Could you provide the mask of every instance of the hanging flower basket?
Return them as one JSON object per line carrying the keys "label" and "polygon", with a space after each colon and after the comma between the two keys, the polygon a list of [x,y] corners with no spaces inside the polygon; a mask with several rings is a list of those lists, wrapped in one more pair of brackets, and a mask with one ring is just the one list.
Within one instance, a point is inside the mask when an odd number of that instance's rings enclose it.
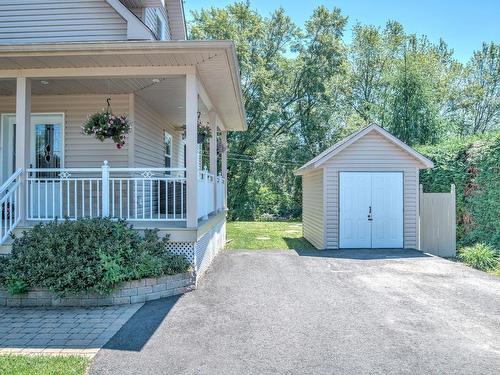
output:
{"label": "hanging flower basket", "polygon": [[206,136],[205,134],[197,134],[197,143],[199,144],[203,144],[205,142]]}
{"label": "hanging flower basket", "polygon": [[201,114],[202,113],[198,112],[197,129],[197,139],[199,144],[203,143],[207,140],[211,138],[211,130],[209,122],[203,123],[202,124],[201,118]]}
{"label": "hanging flower basket", "polygon": [[106,110],[89,115],[87,120],[82,127],[82,133],[86,135],[92,135],[102,142],[106,139],[112,139],[118,149],[121,149],[125,144],[125,140],[131,129],[131,125],[128,119],[125,115],[115,115],[112,113],[110,103],[108,98],[108,106]]}
{"label": "hanging flower basket", "polygon": [[228,150],[228,148],[227,144],[223,142],[219,142],[217,145],[217,150],[218,154],[222,154]]}
{"label": "hanging flower basket", "polygon": [[[204,143],[211,138],[211,130],[209,122],[203,123],[200,118],[202,113],[198,112],[197,129],[197,142],[198,144],[202,144]],[[184,127],[184,138],[185,136],[185,125]]]}

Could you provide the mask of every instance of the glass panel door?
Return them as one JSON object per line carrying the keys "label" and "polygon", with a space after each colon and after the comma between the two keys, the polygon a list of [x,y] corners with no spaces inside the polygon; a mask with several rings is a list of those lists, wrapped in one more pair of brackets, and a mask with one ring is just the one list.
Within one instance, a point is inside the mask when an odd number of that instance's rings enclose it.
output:
{"label": "glass panel door", "polygon": [[[33,129],[32,136],[32,164],[33,168],[61,168],[63,159],[63,132],[62,115],[32,115],[32,125]],[[52,177],[58,177],[58,172],[39,172],[36,176],[45,178]]]}
{"label": "glass panel door", "polygon": [[[52,115],[36,114],[31,117],[32,130],[31,137],[31,164],[33,168],[62,168],[64,159],[63,150],[63,115]],[[60,197],[61,189],[61,183],[58,172],[37,171],[29,177],[33,179],[30,185],[29,192],[32,203],[32,209],[31,213],[33,217],[52,218],[55,213],[59,213],[61,201]]]}

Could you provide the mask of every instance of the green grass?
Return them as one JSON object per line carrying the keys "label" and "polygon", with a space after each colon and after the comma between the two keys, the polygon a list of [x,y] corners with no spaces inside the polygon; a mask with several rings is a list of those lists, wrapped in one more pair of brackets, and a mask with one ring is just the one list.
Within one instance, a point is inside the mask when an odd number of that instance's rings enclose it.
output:
{"label": "green grass", "polygon": [[0,355],[0,374],[5,375],[78,375],[85,374],[86,370],[90,363],[90,359],[79,356],[56,356],[34,355],[30,356],[26,355]]}
{"label": "green grass", "polygon": [[310,243],[302,237],[302,224],[299,222],[249,222],[237,221],[227,223],[227,235],[229,242],[226,247],[229,249],[247,249],[251,250],[266,249],[294,249],[298,250],[305,249],[315,249]]}

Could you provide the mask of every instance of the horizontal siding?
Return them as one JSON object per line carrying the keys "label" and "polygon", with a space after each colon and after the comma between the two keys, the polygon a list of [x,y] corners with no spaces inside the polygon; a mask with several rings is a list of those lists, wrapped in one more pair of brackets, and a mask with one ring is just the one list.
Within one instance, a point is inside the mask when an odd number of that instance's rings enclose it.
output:
{"label": "horizontal siding", "polygon": [[167,131],[173,138],[172,167],[182,167],[180,161],[184,156],[180,155],[182,141],[181,136],[168,121],[150,108],[142,98],[136,96],[135,103],[135,123],[134,138],[135,136],[134,156],[136,167],[164,167],[164,132]]}
{"label": "horizontal siding", "polygon": [[166,12],[165,8],[145,8],[145,16],[144,23],[150,28],[158,39],[160,38],[160,35],[157,35],[157,15],[163,20],[163,24],[164,40],[170,40],[170,34],[168,26],[168,21]]}
{"label": "horizontal siding", "polygon": [[418,234],[418,172],[419,162],[377,132],[371,132],[345,149],[325,163],[326,193],[326,213],[325,218],[326,248],[339,248],[339,210],[338,206],[339,188],[339,172],[346,171],[400,171],[404,173],[404,248],[418,248],[417,238]]}
{"label": "horizontal siding", "polygon": [[[105,105],[106,96],[100,95],[81,95],[69,96],[55,95],[53,96],[32,96],[32,112],[64,113],[65,117],[64,132],[64,166],[68,168],[75,167],[98,167],[102,165],[104,160],[108,160],[111,167],[126,167],[128,163],[128,143],[121,149],[117,149],[114,143],[110,140],[103,142],[98,141],[94,137],[81,134],[81,126],[90,114],[102,110]],[[113,112],[117,114],[128,113],[128,95],[111,96]],[[15,113],[15,97],[0,97],[0,113]]]}
{"label": "horizontal siding", "polygon": [[302,215],[303,227],[303,234],[306,239],[313,244],[316,248],[321,249],[325,248],[324,244],[323,215],[323,170],[320,170],[309,173],[302,177],[303,199],[303,211]]}
{"label": "horizontal siding", "polygon": [[117,12],[103,0],[49,0],[45,1],[31,0],[1,0],[0,5],[0,44],[56,42],[104,41],[127,40],[127,25],[125,20],[119,16]]}

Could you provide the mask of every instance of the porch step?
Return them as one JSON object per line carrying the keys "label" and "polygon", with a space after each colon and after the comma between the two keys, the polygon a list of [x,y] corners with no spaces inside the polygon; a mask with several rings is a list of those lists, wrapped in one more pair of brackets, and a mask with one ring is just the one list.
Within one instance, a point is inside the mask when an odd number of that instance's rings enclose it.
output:
{"label": "porch step", "polygon": [[0,244],[0,255],[3,255],[10,254],[12,249],[12,242],[13,242],[12,238],[8,238],[3,244]]}
{"label": "porch step", "polygon": [[[11,253],[13,240],[10,236],[3,244],[0,244],[0,255],[10,254]],[[31,229],[31,227],[27,226],[19,226],[15,228],[13,232],[16,237],[20,237],[24,231]]]}

